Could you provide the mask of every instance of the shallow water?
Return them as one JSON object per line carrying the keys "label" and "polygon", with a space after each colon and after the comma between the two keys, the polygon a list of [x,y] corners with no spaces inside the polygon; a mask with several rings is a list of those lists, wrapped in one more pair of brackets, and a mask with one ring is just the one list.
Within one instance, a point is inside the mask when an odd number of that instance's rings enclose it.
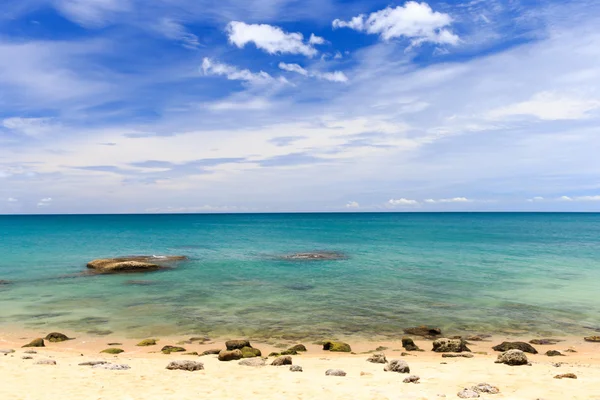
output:
{"label": "shallow water", "polygon": [[[7,285],[0,285],[0,328],[8,326],[97,333],[111,331],[130,337],[198,333],[216,336],[232,336],[297,338],[352,335],[367,338],[399,337],[405,327],[421,324],[432,324],[453,332],[563,334],[584,334],[600,328],[600,245],[600,214],[412,214],[376,214],[165,215],[73,216],[0,216],[0,280],[12,281]],[[182,254],[191,258],[174,269],[142,274],[81,276],[87,261],[96,258],[135,254]],[[342,252],[349,258],[330,261],[284,261],[277,256],[316,250]]]}

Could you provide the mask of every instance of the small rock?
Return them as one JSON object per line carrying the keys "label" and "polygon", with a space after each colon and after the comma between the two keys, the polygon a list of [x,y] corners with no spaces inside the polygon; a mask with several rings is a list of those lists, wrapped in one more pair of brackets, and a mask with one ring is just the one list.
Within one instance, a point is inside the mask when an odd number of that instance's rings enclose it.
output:
{"label": "small rock", "polygon": [[11,349],[0,349],[0,354],[4,354],[5,355],[10,354],[15,352],[15,350]]}
{"label": "small rock", "polygon": [[77,365],[82,366],[93,366],[97,365],[108,364],[108,362],[104,361],[89,361],[87,362],[80,363]]}
{"label": "small rock", "polygon": [[233,350],[240,349],[240,350],[245,347],[252,347],[249,341],[247,340],[230,340],[226,342],[226,348],[231,351]]}
{"label": "small rock", "polygon": [[565,352],[573,353],[577,353],[578,352],[574,349],[570,348],[570,349],[565,350]]}
{"label": "small rock", "polygon": [[562,340],[556,339],[534,339],[529,341],[530,344],[541,345],[555,345],[561,341]]}
{"label": "small rock", "polygon": [[244,357],[241,351],[242,350],[236,349],[234,350],[224,350],[220,351],[218,357],[219,361],[229,361],[238,360]]}
{"label": "small rock", "polygon": [[376,353],[367,359],[368,362],[375,363],[386,364],[387,362],[387,360],[384,354],[382,353]]}
{"label": "small rock", "polygon": [[405,373],[410,373],[410,369],[408,364],[405,361],[401,360],[392,360],[384,367],[384,371],[390,372]]}
{"label": "small rock", "polygon": [[307,350],[307,348],[302,344],[297,344],[288,349],[290,351],[302,352],[306,352]]}
{"label": "small rock", "polygon": [[555,379],[577,379],[577,377],[575,374],[571,373],[565,373],[567,374],[562,374],[554,376]]}
{"label": "small rock", "polygon": [[524,365],[528,364],[528,361],[527,357],[523,351],[515,349],[513,349],[503,353],[498,356],[496,363],[501,363],[513,366]]}
{"label": "small rock", "polygon": [[405,350],[410,351],[417,351],[421,350],[419,348],[414,342],[412,338],[404,337],[402,339],[402,346]]}
{"label": "small rock", "polygon": [[369,372],[367,372],[361,371],[360,376],[372,376],[373,374]]}
{"label": "small rock", "polygon": [[248,358],[259,357],[262,355],[261,350],[250,347],[243,347],[243,348],[239,350],[242,352],[242,357],[244,358]]}
{"label": "small rock", "polygon": [[184,352],[188,351],[186,349],[182,347],[176,346],[167,345],[162,348],[161,351],[164,354],[170,354],[176,352]]}
{"label": "small rock", "polygon": [[481,383],[477,385],[472,387],[471,389],[476,392],[479,393],[497,394],[501,391],[496,387],[486,383]]}
{"label": "small rock", "polygon": [[600,336],[588,336],[590,337],[585,337],[584,340],[590,342],[600,342]]}
{"label": "small rock", "polygon": [[28,350],[23,352],[26,354],[37,354],[37,351],[33,350]]}
{"label": "small rock", "polygon": [[351,348],[349,344],[341,342],[325,341],[323,344],[323,350],[335,352],[351,352]]}
{"label": "small rock", "polygon": [[157,340],[155,339],[145,339],[138,343],[136,346],[143,347],[149,346],[153,346],[157,344]]}
{"label": "small rock", "polygon": [[57,364],[55,360],[40,360],[35,363],[37,365],[55,365]]}
{"label": "small rock", "polygon": [[188,353],[183,353],[183,355],[186,355],[199,356],[199,353],[197,352],[190,352]]}
{"label": "small rock", "polygon": [[193,371],[204,370],[204,364],[200,362],[184,360],[182,361],[173,361],[168,364],[166,368],[166,369],[171,370],[178,370]]}
{"label": "small rock", "polygon": [[466,340],[471,341],[483,341],[488,338],[492,336],[491,335],[481,334],[480,335],[476,335],[470,336],[467,337]]}
{"label": "small rock", "polygon": [[557,368],[562,366],[565,363],[559,362],[555,363],[552,363],[553,368],[554,367],[558,367]]}
{"label": "small rock", "polygon": [[420,379],[420,377],[415,375],[410,375],[410,376],[404,379],[403,382],[404,383],[418,383],[418,382]]}
{"label": "small rock", "polygon": [[107,363],[105,364],[97,364],[91,367],[95,369],[116,370],[129,370],[130,368],[131,367],[125,364],[115,364]]}
{"label": "small rock", "polygon": [[527,343],[523,342],[504,342],[500,344],[493,347],[493,350],[498,351],[505,352],[511,350],[519,350],[528,353],[534,354],[538,354],[538,351],[534,347]]}
{"label": "small rock", "polygon": [[45,347],[44,340],[41,338],[37,338],[30,342],[29,344],[22,346],[23,348],[30,347]]}
{"label": "small rock", "polygon": [[433,352],[449,352],[453,353],[470,352],[470,349],[466,346],[466,342],[461,339],[454,339],[443,338],[437,339],[433,342]]}
{"label": "small rock", "polygon": [[342,371],[344,370],[336,369],[328,369],[325,374],[327,376],[346,376],[346,372]]}
{"label": "small rock", "polygon": [[458,392],[457,396],[460,398],[478,398],[480,397],[479,393],[478,393],[475,391],[474,390],[466,388],[459,392]]}
{"label": "small rock", "polygon": [[33,357],[31,356],[22,356],[21,358],[25,360],[33,359]]}
{"label": "small rock", "polygon": [[61,333],[55,332],[53,332],[48,334],[44,339],[50,342],[61,342],[65,341],[72,340],[72,339]]}
{"label": "small rock", "polygon": [[420,326],[416,327],[413,327],[404,329],[404,333],[411,335],[427,337],[432,337],[439,336],[442,334],[441,329],[432,327],[424,326]]}
{"label": "small rock", "polygon": [[212,349],[204,351],[201,355],[205,356],[206,355],[216,355],[220,353],[222,351],[219,349]]}
{"label": "small rock", "polygon": [[109,348],[102,351],[101,352],[101,353],[114,354],[119,354],[124,352],[124,350],[117,348]]}
{"label": "small rock", "polygon": [[563,354],[556,350],[550,350],[545,353],[545,354],[550,357],[559,356],[564,356]]}
{"label": "small rock", "polygon": [[289,369],[292,372],[303,372],[303,370],[301,366],[297,365],[291,365]]}
{"label": "small rock", "polygon": [[265,366],[266,364],[264,359],[260,358],[247,358],[242,360],[237,364],[244,366],[259,367]]}
{"label": "small rock", "polygon": [[290,356],[279,356],[281,357],[277,357],[271,364],[271,365],[276,366],[288,365],[292,365],[292,357]]}
{"label": "small rock", "polygon": [[111,346],[121,346],[124,344],[120,343],[114,342],[113,343],[109,343],[106,345]]}
{"label": "small rock", "polygon": [[474,356],[473,354],[469,353],[446,353],[442,354],[443,359],[444,358],[473,358]]}

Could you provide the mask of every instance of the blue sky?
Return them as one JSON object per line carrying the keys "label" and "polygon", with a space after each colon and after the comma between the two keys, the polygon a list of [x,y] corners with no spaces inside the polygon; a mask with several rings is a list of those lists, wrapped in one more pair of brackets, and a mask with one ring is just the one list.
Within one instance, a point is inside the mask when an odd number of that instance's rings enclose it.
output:
{"label": "blue sky", "polygon": [[0,213],[370,211],[552,210],[600,211],[600,3],[593,1],[468,0],[464,1],[220,0],[4,0],[0,9]]}

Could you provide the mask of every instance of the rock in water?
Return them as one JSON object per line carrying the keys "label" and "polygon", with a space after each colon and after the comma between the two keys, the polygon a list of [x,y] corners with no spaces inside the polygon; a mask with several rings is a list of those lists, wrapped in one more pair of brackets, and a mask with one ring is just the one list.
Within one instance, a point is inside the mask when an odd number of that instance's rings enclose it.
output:
{"label": "rock in water", "polygon": [[218,357],[219,361],[227,361],[240,360],[243,356],[241,350],[237,349],[233,350],[224,350],[220,351]]}
{"label": "rock in water", "polygon": [[325,374],[327,376],[346,376],[346,372],[342,371],[344,370],[336,369],[328,369]]}
{"label": "rock in water", "polygon": [[252,347],[249,341],[247,340],[230,340],[226,342],[226,346],[227,350],[233,350],[240,349],[240,350],[245,347]]}
{"label": "rock in water", "polygon": [[442,334],[441,329],[432,327],[424,326],[420,326],[416,327],[413,327],[404,329],[404,333],[411,335],[427,337],[432,337],[439,336]]}
{"label": "rock in water", "polygon": [[545,353],[545,354],[550,357],[559,356],[565,356],[562,353],[556,350],[550,350]]}
{"label": "rock in water", "polygon": [[145,339],[138,343],[136,346],[144,347],[149,346],[153,346],[157,344],[157,339]]}
{"label": "rock in water", "polygon": [[404,379],[403,382],[404,383],[418,383],[418,382],[420,379],[420,377],[415,375],[410,375],[410,376]]}
{"label": "rock in water", "polygon": [[470,349],[466,346],[466,342],[461,339],[452,339],[443,338],[437,339],[433,342],[433,352],[452,352],[456,353],[465,352],[470,352]]}
{"label": "rock in water", "polygon": [[368,362],[375,363],[386,364],[387,362],[387,360],[384,354],[382,353],[376,353],[367,359]]}
{"label": "rock in water", "polygon": [[538,354],[538,351],[534,347],[527,343],[523,342],[504,342],[500,344],[493,347],[494,350],[504,352],[515,349],[520,350],[524,352],[534,354]]}
{"label": "rock in water", "polygon": [[351,348],[350,345],[342,342],[326,341],[323,344],[323,350],[335,352],[351,352]]}
{"label": "rock in water", "polygon": [[527,365],[528,361],[527,357],[523,351],[515,349],[511,349],[499,355],[496,363],[501,363],[513,366],[523,365]]}
{"label": "rock in water", "polygon": [[466,388],[456,394],[460,398],[478,398],[480,397],[479,393],[478,393],[475,391],[474,390]]}
{"label": "rock in water", "polygon": [[486,383],[481,383],[476,386],[474,386],[470,389],[478,393],[497,394],[501,391],[496,387]]}
{"label": "rock in water", "polygon": [[37,365],[55,365],[57,364],[55,360],[40,360],[34,363]]}
{"label": "rock in water", "polygon": [[108,363],[106,364],[97,364],[91,367],[95,369],[116,370],[129,370],[130,368],[131,367],[125,364],[114,364]]}
{"label": "rock in water", "polygon": [[392,360],[384,367],[384,371],[389,372],[406,373],[410,373],[410,369],[409,366],[405,361],[401,360]]}
{"label": "rock in water", "polygon": [[29,344],[22,346],[23,348],[30,347],[45,347],[44,340],[41,338],[37,338],[30,342]]}
{"label": "rock in water", "polygon": [[331,251],[321,251],[319,252],[313,252],[297,253],[284,256],[280,258],[284,260],[303,261],[336,260],[343,260],[348,258],[345,254],[337,252]]}
{"label": "rock in water", "polygon": [[577,379],[577,377],[575,374],[571,373],[566,373],[568,374],[562,374],[554,376],[555,379]]}
{"label": "rock in water", "polygon": [[250,359],[245,359],[241,360],[238,364],[243,366],[260,367],[265,366],[266,364],[265,360],[261,358],[248,358]]}
{"label": "rock in water", "polygon": [[183,360],[185,361],[173,361],[167,365],[166,369],[171,370],[178,370],[193,371],[204,370],[204,364],[200,362]]}
{"label": "rock in water", "polygon": [[124,352],[124,350],[117,348],[109,348],[102,351],[100,352],[103,353],[112,354],[114,355],[119,354]]}
{"label": "rock in water", "polygon": [[176,346],[166,345],[161,350],[162,353],[165,354],[170,354],[176,352],[185,352],[187,351],[185,348]]}
{"label": "rock in water", "polygon": [[56,332],[52,332],[45,337],[45,341],[46,340],[50,342],[61,342],[65,341],[72,340],[72,339],[61,333]]}
{"label": "rock in water", "polygon": [[301,366],[297,365],[291,365],[289,369],[292,372],[303,372],[303,370]]}
{"label": "rock in water", "polygon": [[588,336],[590,337],[585,337],[584,340],[590,342],[600,342],[600,336]]}
{"label": "rock in water", "polygon": [[279,356],[281,357],[277,357],[271,364],[273,366],[292,365],[292,357],[290,356]]}
{"label": "rock in water", "polygon": [[402,346],[405,350],[410,351],[420,351],[419,347],[415,344],[412,338],[404,337],[402,339]]}
{"label": "rock in water", "polygon": [[129,257],[121,257],[106,259],[99,259],[91,261],[87,264],[87,268],[99,273],[127,273],[152,271],[169,268],[169,265],[177,261],[187,260],[187,257],[183,256],[133,256]]}

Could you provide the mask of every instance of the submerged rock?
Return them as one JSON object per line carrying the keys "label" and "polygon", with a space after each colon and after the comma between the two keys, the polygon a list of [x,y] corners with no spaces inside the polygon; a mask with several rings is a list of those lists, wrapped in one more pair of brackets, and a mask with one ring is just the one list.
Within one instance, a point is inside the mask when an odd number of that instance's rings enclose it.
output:
{"label": "submerged rock", "polygon": [[109,349],[102,350],[101,353],[114,354],[119,354],[124,352],[124,350],[119,348],[107,348]]}
{"label": "submerged rock", "polygon": [[524,352],[534,354],[538,354],[538,351],[534,347],[527,343],[523,342],[504,342],[500,344],[493,347],[493,350],[505,352],[511,350],[520,350]]}
{"label": "submerged rock", "polygon": [[43,339],[42,338],[38,338],[36,339],[35,339],[29,343],[21,347],[24,347],[22,348],[31,347],[45,347],[45,344]]}
{"label": "submerged rock", "polygon": [[468,352],[472,351],[466,346],[466,341],[459,339],[452,339],[442,338],[440,339],[436,339],[433,343],[433,352],[440,352],[442,353],[449,352],[455,353]]}
{"label": "submerged rock", "polygon": [[226,342],[226,346],[227,350],[232,350],[241,349],[245,347],[252,347],[249,341],[247,340],[230,340]]}
{"label": "submerged rock", "polygon": [[442,333],[440,328],[436,328],[422,325],[424,326],[413,327],[404,329],[404,333],[411,335],[426,337],[433,337],[440,336]]}
{"label": "submerged rock", "polygon": [[414,342],[412,338],[404,337],[402,339],[402,346],[405,350],[410,351],[419,351],[421,350]]}
{"label": "submerged rock", "polygon": [[384,371],[389,372],[406,373],[410,373],[410,369],[408,363],[402,360],[392,360],[384,367]]}
{"label": "submerged rock", "polygon": [[555,339],[534,339],[529,341],[530,344],[541,345],[555,345],[563,340]]}
{"label": "submerged rock", "polygon": [[157,344],[157,339],[145,339],[138,343],[136,346],[143,347],[149,346],[153,346]]}
{"label": "submerged rock", "polygon": [[568,374],[562,374],[554,376],[555,379],[577,379],[577,377],[575,374],[571,373],[566,373]]}
{"label": "submerged rock", "polygon": [[387,362],[386,356],[382,353],[376,353],[367,359],[368,362],[375,363],[386,364]]}
{"label": "submerged rock", "polygon": [[53,332],[48,334],[45,338],[45,340],[47,340],[50,342],[61,342],[65,341],[72,340],[72,339],[61,333],[55,332]]}
{"label": "submerged rock", "polygon": [[218,357],[219,361],[228,361],[239,360],[243,358],[242,350],[238,349],[234,349],[236,350],[224,350],[220,351]]}
{"label": "submerged rock", "polygon": [[497,361],[494,363],[501,363],[513,366],[523,365],[527,365],[529,363],[527,357],[523,351],[517,349],[513,349],[505,352],[499,355]]}
{"label": "submerged rock", "polygon": [[273,366],[291,365],[293,364],[291,356],[279,356],[281,357],[277,357],[271,364]]}
{"label": "submerged rock", "polygon": [[323,342],[323,350],[335,352],[351,352],[351,348],[349,344],[341,342],[340,342],[327,341]]}
{"label": "submerged rock", "polygon": [[4,285],[8,285],[12,283],[11,282],[6,280],[0,280],[0,286]]}
{"label": "submerged rock", "polygon": [[343,260],[349,258],[344,254],[339,252],[331,251],[318,251],[316,252],[308,252],[296,253],[282,256],[279,258],[285,260],[306,261],[331,260]]}
{"label": "submerged rock", "polygon": [[87,264],[87,268],[99,273],[123,273],[142,272],[153,271],[168,268],[173,262],[187,260],[187,257],[183,256],[133,256],[129,257],[122,257],[103,259],[98,259],[91,261]]}
{"label": "submerged rock", "polygon": [[346,376],[346,372],[342,370],[338,369],[328,369],[325,373],[326,376],[339,376],[341,377]]}
{"label": "submerged rock", "polygon": [[204,370],[204,364],[200,362],[184,360],[185,361],[173,361],[167,365],[166,369],[171,370],[178,370],[193,371]]}

